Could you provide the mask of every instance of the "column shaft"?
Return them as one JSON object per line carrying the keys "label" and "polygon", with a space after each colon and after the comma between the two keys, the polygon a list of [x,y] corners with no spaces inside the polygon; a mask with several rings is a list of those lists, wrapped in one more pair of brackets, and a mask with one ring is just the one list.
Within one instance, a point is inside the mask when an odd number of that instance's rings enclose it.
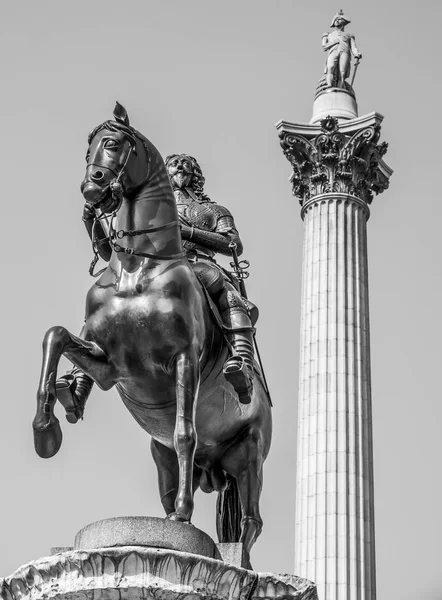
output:
{"label": "column shaft", "polygon": [[295,573],[316,582],[320,600],[375,600],[375,571],[370,356],[366,225],[369,209],[364,202],[348,194],[324,194],[309,201],[303,209],[305,227],[303,257],[303,278],[301,330],[296,525],[296,556]]}

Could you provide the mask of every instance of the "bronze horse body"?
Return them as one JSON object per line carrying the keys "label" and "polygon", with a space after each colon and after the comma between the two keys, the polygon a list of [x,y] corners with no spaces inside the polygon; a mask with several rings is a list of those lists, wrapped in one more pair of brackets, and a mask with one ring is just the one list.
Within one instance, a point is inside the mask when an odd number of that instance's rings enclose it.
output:
{"label": "bronze horse body", "polygon": [[[43,344],[43,365],[37,396],[37,412],[33,423],[36,451],[42,457],[49,458],[59,450],[62,440],[60,424],[55,414],[57,366],[62,354],[94,380],[101,389],[108,390],[115,385],[124,403],[137,422],[152,438],[152,453],[158,469],[161,500],[168,518],[190,523],[194,505],[193,496],[198,486],[207,492],[217,490],[229,507],[227,494],[239,493],[240,537],[247,557],[263,526],[259,511],[263,462],[268,454],[271,438],[271,412],[269,400],[258,367],[251,404],[241,404],[233,388],[224,378],[222,368],[229,351],[223,333],[210,312],[206,295],[190,266],[183,250],[176,204],[162,157],[152,143],[130,126],[124,108],[114,113],[116,120],[103,123],[92,132],[89,139],[88,164],[82,190],[87,202],[111,217],[112,256],[106,269],[87,294],[85,324],[78,338],[63,327],[53,327],[46,334]],[[228,527],[219,523],[222,541],[238,541],[238,533],[228,533]],[[111,193],[116,180],[125,192],[121,199]],[[224,519],[235,517],[226,508]]]}

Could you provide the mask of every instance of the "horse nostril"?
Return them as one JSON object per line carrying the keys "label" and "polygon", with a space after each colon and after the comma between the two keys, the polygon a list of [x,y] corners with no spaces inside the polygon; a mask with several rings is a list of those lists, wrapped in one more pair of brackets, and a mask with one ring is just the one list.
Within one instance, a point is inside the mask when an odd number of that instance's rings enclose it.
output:
{"label": "horse nostril", "polygon": [[104,174],[102,171],[98,170],[91,174],[91,178],[95,181],[99,181],[99,180],[103,179],[104,175]]}

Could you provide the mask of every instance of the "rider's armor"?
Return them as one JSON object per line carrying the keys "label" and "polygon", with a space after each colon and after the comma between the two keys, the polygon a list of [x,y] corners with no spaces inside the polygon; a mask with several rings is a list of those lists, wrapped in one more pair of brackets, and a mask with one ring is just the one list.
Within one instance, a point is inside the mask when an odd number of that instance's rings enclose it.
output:
{"label": "rider's armor", "polygon": [[183,246],[190,255],[194,252],[213,257],[217,252],[225,254],[230,254],[224,239],[220,238],[219,234],[231,237],[231,241],[241,244],[238,233],[235,227],[232,215],[227,209],[211,201],[206,195],[201,200],[197,200],[191,189],[186,189],[187,195],[192,199],[188,203],[181,201],[185,199],[184,194],[181,190],[175,190],[175,194],[179,216],[184,222],[201,231],[193,232],[192,240],[183,240]]}
{"label": "rider's armor", "polygon": [[179,215],[182,223],[191,228],[190,238],[182,242],[195,273],[214,301],[220,313],[226,337],[232,349],[232,355],[227,360],[224,366],[225,377],[234,387],[242,403],[250,403],[253,381],[253,362],[254,357],[253,346],[254,328],[250,319],[248,306],[233,282],[215,261],[214,257],[216,253],[231,255],[229,244],[235,242],[238,254],[242,254],[242,244],[231,213],[224,207],[211,201],[206,195],[197,198],[191,187],[184,190],[178,189],[174,190]]}

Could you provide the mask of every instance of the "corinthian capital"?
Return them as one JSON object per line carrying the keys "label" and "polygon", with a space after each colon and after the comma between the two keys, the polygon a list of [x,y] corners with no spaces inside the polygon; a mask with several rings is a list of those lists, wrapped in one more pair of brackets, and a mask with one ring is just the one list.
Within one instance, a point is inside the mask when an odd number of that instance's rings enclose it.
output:
{"label": "corinthian capital", "polygon": [[320,194],[329,193],[346,193],[359,198],[367,204],[371,203],[374,195],[382,192],[387,189],[392,171],[383,160],[388,144],[379,142],[381,128],[382,116],[376,113],[372,113],[363,117],[341,122],[330,116],[321,120],[319,124],[309,125],[296,124],[280,121],[277,125],[281,146],[286,157],[292,165],[293,171],[290,179],[292,183],[294,196],[299,198],[301,205]]}

